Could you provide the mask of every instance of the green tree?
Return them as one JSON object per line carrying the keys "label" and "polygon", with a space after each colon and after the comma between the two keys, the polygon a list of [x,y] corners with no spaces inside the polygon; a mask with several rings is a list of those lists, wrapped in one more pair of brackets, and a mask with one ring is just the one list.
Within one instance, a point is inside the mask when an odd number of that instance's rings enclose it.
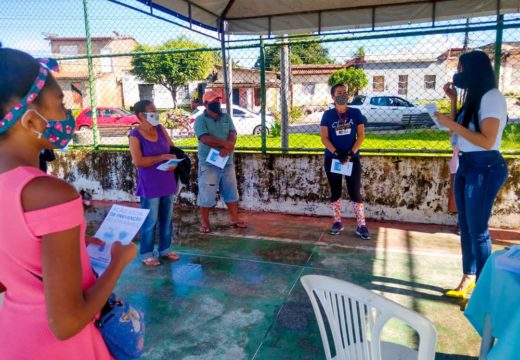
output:
{"label": "green tree", "polygon": [[[132,58],[132,68],[131,73],[148,82],[162,85],[170,91],[175,108],[177,108],[177,90],[191,81],[206,79],[209,73],[214,67],[215,57],[213,53],[209,52],[179,52],[179,53],[144,55],[137,55]],[[204,45],[190,41],[184,37],[180,37],[155,47],[147,45],[138,45],[133,51],[142,52],[204,48]]]}
{"label": "green tree", "polygon": [[350,67],[347,69],[341,69],[335,72],[329,77],[328,83],[329,87],[339,83],[344,83],[347,87],[349,96],[355,95],[364,88],[368,85],[368,80],[366,75],[363,69],[359,68]]}
{"label": "green tree", "polygon": [[[324,48],[322,44],[318,43],[304,43],[302,44],[298,44],[290,45],[290,58],[291,64],[323,64],[334,63],[334,61],[329,54],[328,49]],[[265,56],[266,70],[278,71],[280,68],[280,58],[281,46],[268,46],[265,50]],[[255,64],[255,68],[260,68],[260,59],[258,58]]]}
{"label": "green tree", "polygon": [[365,51],[364,47],[359,47],[356,53],[355,52],[355,57],[360,58],[364,58],[365,56]]}

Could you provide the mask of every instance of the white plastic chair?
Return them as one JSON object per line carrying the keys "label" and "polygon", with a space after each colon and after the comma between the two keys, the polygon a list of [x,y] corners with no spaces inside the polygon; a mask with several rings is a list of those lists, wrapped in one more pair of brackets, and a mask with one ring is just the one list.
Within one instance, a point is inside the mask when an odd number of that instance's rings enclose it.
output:
{"label": "white plastic chair", "polygon": [[[348,282],[325,276],[313,275],[306,275],[300,279],[311,301],[318,323],[325,353],[327,359],[344,360],[379,360],[383,359],[396,360],[433,360],[435,356],[436,338],[436,331],[434,325],[423,316],[368,290]],[[397,318],[417,331],[419,338],[419,346],[417,350],[400,345],[381,341],[381,331],[390,318]],[[329,326],[329,332],[332,338],[336,356],[332,359],[329,339],[322,314],[324,312]]]}

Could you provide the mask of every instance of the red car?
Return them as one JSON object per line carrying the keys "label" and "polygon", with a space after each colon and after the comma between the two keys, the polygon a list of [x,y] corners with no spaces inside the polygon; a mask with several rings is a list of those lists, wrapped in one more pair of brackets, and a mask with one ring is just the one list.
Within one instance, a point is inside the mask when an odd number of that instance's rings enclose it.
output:
{"label": "red car", "polygon": [[[99,128],[128,127],[139,125],[139,119],[133,114],[123,109],[112,107],[97,107],[97,123]],[[85,129],[92,129],[93,124],[92,119],[92,113],[90,108],[86,108],[76,117],[76,129],[80,130]]]}

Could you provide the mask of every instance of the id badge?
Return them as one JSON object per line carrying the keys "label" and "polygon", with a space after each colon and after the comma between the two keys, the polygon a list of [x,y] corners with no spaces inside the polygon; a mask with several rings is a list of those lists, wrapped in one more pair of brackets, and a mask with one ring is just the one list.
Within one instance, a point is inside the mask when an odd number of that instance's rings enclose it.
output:
{"label": "id badge", "polygon": [[337,129],[336,132],[336,136],[340,136],[349,135],[351,134],[351,129],[349,128],[344,128],[342,129]]}
{"label": "id badge", "polygon": [[451,139],[451,144],[453,147],[458,146],[458,135],[457,133],[453,133]]}

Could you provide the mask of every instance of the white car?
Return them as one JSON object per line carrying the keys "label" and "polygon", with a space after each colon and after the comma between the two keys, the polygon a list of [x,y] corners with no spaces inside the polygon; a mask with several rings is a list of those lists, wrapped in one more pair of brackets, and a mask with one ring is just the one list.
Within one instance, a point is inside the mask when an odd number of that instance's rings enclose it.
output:
{"label": "white car", "polygon": [[348,106],[352,108],[358,108],[367,119],[367,123],[388,123],[415,126],[432,126],[434,123],[425,107],[414,105],[409,101],[400,97],[391,95],[357,95]]}
{"label": "white car", "polygon": [[[237,134],[242,135],[261,135],[261,115],[257,114],[237,105],[233,105],[233,122],[237,131]],[[190,121],[192,125],[197,117],[202,114],[205,109],[205,106],[198,106],[190,116]],[[271,115],[266,114],[266,133],[268,134],[275,121]],[[226,113],[226,104],[222,104],[222,111]]]}

